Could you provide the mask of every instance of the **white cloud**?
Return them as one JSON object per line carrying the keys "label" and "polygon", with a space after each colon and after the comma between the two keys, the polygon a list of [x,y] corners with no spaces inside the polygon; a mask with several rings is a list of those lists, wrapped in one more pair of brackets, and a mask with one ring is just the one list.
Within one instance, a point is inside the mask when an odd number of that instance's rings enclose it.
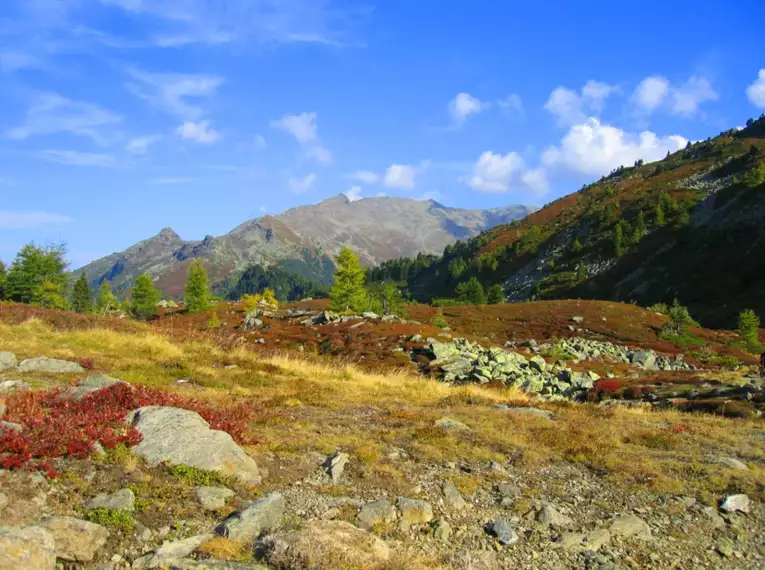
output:
{"label": "white cloud", "polygon": [[650,162],[663,158],[668,152],[674,152],[685,147],[688,141],[684,137],[676,135],[661,137],[650,131],[644,131],[638,134],[626,132],[613,126],[601,124],[596,118],[590,118],[584,123],[572,126],[558,146],[549,148],[542,154],[542,162],[545,167],[567,170],[590,176],[605,175],[618,166],[630,166],[638,159]]}
{"label": "white cloud", "polygon": [[415,186],[415,178],[418,173],[417,169],[411,165],[393,164],[387,169],[383,179],[385,187],[412,190]]}
{"label": "white cloud", "polygon": [[42,68],[43,64],[38,58],[31,54],[23,52],[13,51],[7,51],[3,52],[0,52],[0,73],[10,73],[19,70],[33,68]]}
{"label": "white cloud", "polygon": [[16,211],[0,210],[0,229],[5,230],[21,229],[25,230],[36,229],[41,229],[63,225],[74,221],[70,217],[58,214],[38,211]]}
{"label": "white cloud", "polygon": [[287,183],[290,190],[295,193],[303,193],[311,189],[315,183],[317,176],[313,173],[311,173],[302,178],[296,178],[290,177]]}
{"label": "white cloud", "polygon": [[132,154],[140,156],[147,154],[149,147],[161,140],[161,136],[157,135],[139,137],[129,140],[125,148],[126,151]]}
{"label": "white cloud", "polygon": [[534,192],[540,195],[545,194],[549,188],[546,172],[543,168],[536,168],[538,169],[526,170],[521,177],[521,181]]}
{"label": "white cloud", "polygon": [[520,97],[517,93],[512,93],[503,99],[498,101],[497,104],[502,110],[509,114],[516,114],[520,116],[524,116],[524,108]]}
{"label": "white cloud", "polygon": [[28,110],[25,123],[12,129],[7,134],[10,139],[23,140],[32,136],[65,133],[89,138],[98,144],[105,144],[108,138],[102,131],[107,127],[112,126],[122,121],[121,117],[97,105],[85,102],[71,100],[54,93],[48,93],[37,96]]}
{"label": "white cloud", "polygon": [[260,135],[256,135],[254,139],[255,147],[259,150],[263,150],[267,148],[268,146],[267,142],[264,136]]}
{"label": "white cloud", "polygon": [[464,124],[469,116],[480,113],[490,107],[490,103],[484,102],[477,98],[467,93],[463,92],[457,95],[450,102],[448,106],[449,112],[454,125],[458,127]]}
{"label": "white cloud", "polygon": [[524,168],[524,161],[517,153],[511,152],[504,155],[486,151],[479,158],[474,166],[472,175],[469,179],[469,184],[473,189],[486,192],[505,192],[509,190],[512,183],[522,175]]}
{"label": "white cloud", "polygon": [[759,69],[758,78],[750,85],[746,88],[746,93],[749,100],[755,107],[761,108],[765,108],[765,69]]}
{"label": "white cloud", "polygon": [[557,116],[559,125],[566,126],[585,120],[588,114],[599,114],[603,109],[607,98],[616,91],[618,87],[591,80],[582,88],[581,94],[564,87],[558,87],[554,89],[544,106],[547,110]]}
{"label": "white cloud", "polygon": [[692,117],[700,112],[700,107],[704,102],[717,100],[718,96],[709,79],[702,76],[692,76],[681,85],[674,85],[664,76],[649,76],[639,83],[630,99],[638,113],[650,114],[662,108],[671,114],[684,117]]}
{"label": "white cloud", "polygon": [[201,108],[188,102],[187,98],[204,98],[213,96],[224,82],[223,78],[211,75],[168,73],[151,73],[129,68],[128,73],[135,81],[127,84],[128,89],[136,96],[147,101],[152,105],[169,114],[190,120],[197,120],[204,114]]}
{"label": "white cloud", "polygon": [[325,147],[319,145],[314,146],[310,147],[306,150],[306,156],[313,159],[322,164],[328,165],[333,163],[333,157],[331,151]]}
{"label": "white cloud", "polygon": [[189,177],[164,177],[160,178],[157,178],[150,180],[150,184],[159,185],[171,185],[192,183],[197,181],[197,178]]}
{"label": "white cloud", "polygon": [[648,113],[652,113],[661,105],[662,105],[669,94],[670,88],[670,83],[665,77],[659,76],[650,76],[642,80],[635,90],[631,98],[632,103],[641,111]]}
{"label": "white cloud", "polygon": [[357,185],[353,185],[349,190],[344,193],[347,198],[352,202],[356,201],[362,198],[361,193],[362,188]]}
{"label": "white cloud", "polygon": [[177,127],[177,133],[185,140],[189,140],[201,143],[208,144],[214,143],[218,141],[222,138],[220,134],[211,127],[209,121],[202,121],[197,123],[188,121]]}
{"label": "white cloud", "polygon": [[84,152],[69,150],[43,150],[38,153],[39,157],[50,162],[68,165],[81,166],[112,167],[119,166],[112,155]]}
{"label": "white cloud", "polygon": [[377,182],[381,178],[378,174],[374,172],[363,170],[359,170],[349,175],[350,178],[355,179],[368,184],[372,184]]}
{"label": "white cloud", "polygon": [[267,212],[267,208],[263,205],[261,207],[260,205],[259,212],[261,213],[265,213]]}
{"label": "white cloud", "polygon": [[317,126],[316,121],[317,115],[314,111],[310,113],[304,112],[297,115],[286,115],[280,119],[270,122],[271,126],[282,130],[292,135],[296,140],[302,144],[310,142],[315,140],[317,136]]}

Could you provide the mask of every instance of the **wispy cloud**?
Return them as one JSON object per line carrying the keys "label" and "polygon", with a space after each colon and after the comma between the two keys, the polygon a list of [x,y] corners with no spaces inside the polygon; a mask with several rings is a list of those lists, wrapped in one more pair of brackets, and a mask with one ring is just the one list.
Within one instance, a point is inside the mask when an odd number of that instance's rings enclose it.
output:
{"label": "wispy cloud", "polygon": [[24,229],[24,230],[48,228],[63,225],[73,221],[71,217],[53,213],[38,211],[16,211],[0,210],[0,229],[5,230]]}
{"label": "wispy cloud", "polygon": [[127,84],[128,89],[136,96],[145,100],[157,108],[169,114],[190,120],[198,120],[204,113],[202,108],[189,102],[188,98],[205,98],[215,95],[219,87],[224,83],[224,79],[218,76],[199,74],[152,73],[130,68],[128,72],[133,80]]}
{"label": "wispy cloud", "polygon": [[315,183],[317,178],[315,173],[311,173],[302,178],[298,178],[290,177],[287,182],[287,184],[290,190],[295,193],[302,193],[306,192],[312,188]]}
{"label": "wispy cloud", "polygon": [[177,132],[182,139],[205,144],[211,144],[219,141],[222,137],[211,125],[209,121],[194,122],[188,121],[178,127]]}
{"label": "wispy cloud", "polygon": [[27,111],[25,122],[7,132],[8,137],[15,140],[23,140],[36,135],[46,135],[58,133],[66,133],[89,138],[98,144],[106,144],[110,137],[103,131],[121,122],[122,118],[118,115],[97,105],[87,102],[71,100],[55,93],[45,93],[35,97],[34,101]]}
{"label": "wispy cloud", "polygon": [[141,156],[147,154],[149,147],[160,141],[162,137],[159,135],[152,135],[148,136],[138,137],[129,140],[125,148],[126,151],[134,155]]}
{"label": "wispy cloud", "polygon": [[270,126],[283,131],[294,137],[303,147],[305,157],[316,160],[318,162],[325,165],[332,164],[333,158],[331,151],[321,144],[318,137],[317,114],[314,112],[304,112],[297,115],[286,115],[279,119],[270,122]]}
{"label": "wispy cloud", "polygon": [[83,166],[108,167],[117,167],[118,163],[112,155],[106,154],[93,153],[70,150],[43,150],[38,153],[39,158],[52,162],[66,165]]}
{"label": "wispy cloud", "polygon": [[0,53],[0,73],[10,73],[21,69],[42,68],[43,64],[39,58],[29,53],[18,51],[4,51]]}
{"label": "wispy cloud", "polygon": [[149,181],[150,184],[159,185],[172,185],[194,183],[199,179],[192,177],[162,177],[160,178],[155,178]]}
{"label": "wispy cloud", "polygon": [[349,179],[350,178],[369,184],[375,183],[381,178],[378,174],[374,172],[365,170],[359,170],[349,175]]}

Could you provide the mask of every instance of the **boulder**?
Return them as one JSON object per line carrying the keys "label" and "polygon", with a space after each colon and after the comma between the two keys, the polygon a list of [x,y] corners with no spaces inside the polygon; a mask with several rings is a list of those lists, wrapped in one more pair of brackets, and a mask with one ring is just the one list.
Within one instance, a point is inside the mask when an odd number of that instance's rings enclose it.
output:
{"label": "boulder", "polygon": [[500,404],[495,407],[500,410],[517,416],[538,417],[550,420],[553,420],[553,413],[547,410],[534,407],[515,407],[504,404]]}
{"label": "boulder", "polygon": [[343,452],[338,451],[328,457],[323,465],[324,469],[331,478],[333,482],[338,482],[342,476],[345,466],[350,458],[348,454]]}
{"label": "boulder", "polygon": [[264,531],[268,531],[278,525],[284,515],[285,503],[283,496],[279,492],[275,492],[248,504],[244,509],[229,516],[216,527],[215,533],[235,541],[244,542],[255,538]]}
{"label": "boulder", "polygon": [[256,329],[261,328],[264,324],[262,320],[258,318],[264,313],[260,309],[247,313],[244,319],[242,327],[245,330]]}
{"label": "boulder", "polygon": [[266,561],[278,568],[304,568],[314,570],[335,570],[342,560],[342,567],[355,568],[377,568],[385,564],[390,559],[390,549],[384,541],[369,532],[356,527],[344,521],[309,521],[301,529],[281,532],[266,538],[258,547],[265,552]]}
{"label": "boulder", "polygon": [[395,508],[387,501],[383,500],[378,500],[363,505],[359,511],[356,518],[356,525],[361,528],[366,530],[370,530],[375,527],[392,524],[396,521],[397,515]]}
{"label": "boulder", "polygon": [[18,372],[64,373],[81,373],[86,371],[79,363],[45,357],[35,357],[37,358],[27,359],[18,364]]}
{"label": "boulder", "polygon": [[44,518],[39,524],[53,535],[55,542],[55,554],[57,558],[75,562],[88,562],[92,560],[99,549],[104,546],[109,536],[109,531],[101,525],[71,517],[52,516]]}
{"label": "boulder", "polygon": [[517,485],[509,481],[507,482],[500,483],[496,486],[500,496],[504,499],[511,499],[519,497],[522,495],[521,491]]}
{"label": "boulder", "polygon": [[445,481],[443,485],[442,490],[445,505],[450,508],[457,511],[461,511],[467,508],[467,504],[459,491],[453,483],[449,481]]}
{"label": "boulder", "polygon": [[204,486],[196,488],[196,496],[199,503],[205,510],[216,510],[224,507],[226,500],[234,496],[234,491],[224,487],[208,487]]}
{"label": "boulder", "polygon": [[202,534],[180,540],[167,542],[163,543],[156,551],[145,555],[135,560],[131,566],[132,570],[147,570],[157,568],[166,567],[168,561],[183,558],[195,551],[199,546],[213,538],[213,534]]}
{"label": "boulder", "polygon": [[720,506],[720,509],[728,513],[738,512],[749,513],[750,509],[750,498],[745,494],[737,494],[735,495],[730,495],[726,497]]}
{"label": "boulder", "polygon": [[606,529],[596,529],[586,533],[565,533],[559,538],[558,543],[564,549],[570,551],[596,551],[610,541],[611,535]]}
{"label": "boulder", "polygon": [[621,516],[613,520],[609,528],[611,535],[626,537],[635,537],[644,540],[649,540],[652,538],[650,526],[645,521],[634,515],[628,515],[626,516]]}
{"label": "boulder", "polygon": [[656,353],[652,350],[640,350],[632,353],[631,358],[631,363],[636,366],[645,370],[652,371],[657,370],[656,361]]}
{"label": "boulder", "polygon": [[19,379],[14,379],[10,380],[7,380],[0,382],[0,393],[12,392],[30,389],[31,385]]}
{"label": "boulder", "polygon": [[400,515],[400,524],[403,529],[407,529],[412,526],[424,524],[432,521],[434,517],[432,507],[427,501],[412,499],[404,497],[398,497],[396,502]]}
{"label": "boulder", "polygon": [[568,516],[559,512],[553,505],[546,504],[536,513],[536,521],[541,524],[556,527],[567,527],[572,525],[574,521]]}
{"label": "boulder", "polygon": [[447,417],[443,417],[435,421],[434,424],[437,427],[447,430],[468,431],[472,431],[470,427],[456,420]]}
{"label": "boulder", "polygon": [[210,429],[208,423],[196,412],[171,407],[149,406],[131,412],[127,419],[143,436],[142,441],[132,449],[133,453],[145,459],[151,464],[166,462],[174,465],[181,464],[234,476],[247,483],[255,484],[260,482],[261,478],[257,465],[234,441],[228,433]]}
{"label": "boulder", "polygon": [[731,457],[719,457],[716,462],[732,469],[744,471],[749,469],[747,465],[741,461],[735,458]]}
{"label": "boulder", "polygon": [[17,365],[17,359],[15,354],[11,352],[3,351],[0,354],[0,372],[2,372],[15,369]]}
{"label": "boulder", "polygon": [[53,535],[46,529],[36,526],[22,527],[0,526],[0,570],[54,570],[56,565],[56,545]]}
{"label": "boulder", "polygon": [[500,519],[490,523],[486,527],[486,531],[497,539],[500,544],[507,545],[511,545],[517,542],[520,538],[517,533],[510,524],[505,521]]}
{"label": "boulder", "polygon": [[79,401],[94,392],[119,384],[132,389],[132,386],[128,383],[104,374],[93,374],[88,376],[85,380],[78,385],[67,389],[62,393],[62,397],[74,400]]}
{"label": "boulder", "polygon": [[133,491],[127,488],[123,488],[111,494],[102,493],[93,498],[86,506],[90,509],[94,509],[98,508],[129,511],[131,512],[135,510],[134,504],[135,498]]}

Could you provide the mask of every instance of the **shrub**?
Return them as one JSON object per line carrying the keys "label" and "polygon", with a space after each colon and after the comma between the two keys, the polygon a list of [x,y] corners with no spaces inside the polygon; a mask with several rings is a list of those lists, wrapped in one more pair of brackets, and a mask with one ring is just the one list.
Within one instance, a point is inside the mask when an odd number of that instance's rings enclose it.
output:
{"label": "shrub", "polygon": [[215,429],[225,431],[240,443],[256,443],[248,435],[249,424],[253,416],[254,406],[251,401],[225,408],[213,408],[206,402],[142,386],[129,387],[119,384],[90,394],[78,402],[61,397],[61,390],[17,393],[7,398],[5,419],[22,425],[24,431],[0,430],[0,469],[25,469],[44,472],[49,478],[57,475],[51,460],[64,457],[84,458],[91,455],[93,444],[99,442],[105,449],[110,450],[121,444],[127,447],[133,446],[140,442],[141,436],[139,432],[125,423],[124,418],[128,412],[147,405],[179,407],[199,413]]}
{"label": "shrub", "polygon": [[97,508],[89,511],[86,517],[88,521],[107,527],[119,529],[126,533],[132,532],[135,525],[135,521],[132,515],[128,510],[116,509]]}
{"label": "shrub", "polygon": [[218,316],[217,312],[214,312],[211,317],[208,321],[206,325],[208,329],[215,329],[219,328],[223,325],[222,324]]}
{"label": "shrub", "polygon": [[656,313],[667,315],[669,312],[669,308],[667,304],[660,302],[653,305],[649,307],[649,310]]}
{"label": "shrub", "polygon": [[437,328],[443,329],[448,327],[448,323],[445,318],[442,311],[438,311],[435,316],[433,322],[434,326],[439,327]]}
{"label": "shrub", "polygon": [[748,309],[741,312],[738,317],[738,326],[740,334],[742,338],[751,352],[756,352],[760,349],[759,336],[760,318],[753,310]]}
{"label": "shrub", "polygon": [[242,297],[242,301],[246,312],[250,312],[258,309],[259,303],[263,302],[274,306],[278,308],[279,303],[273,291],[269,288],[265,288],[262,293],[252,294],[247,294]]}
{"label": "shrub", "polygon": [[667,313],[669,317],[669,321],[663,326],[660,337],[670,340],[674,337],[682,337],[687,335],[687,330],[689,326],[698,326],[698,323],[691,317],[687,307],[681,306],[676,298],[672,306],[668,308]]}
{"label": "shrub", "polygon": [[210,486],[217,485],[224,486],[232,484],[227,477],[217,472],[197,468],[192,466],[182,465],[175,465],[170,467],[170,473],[189,486]]}

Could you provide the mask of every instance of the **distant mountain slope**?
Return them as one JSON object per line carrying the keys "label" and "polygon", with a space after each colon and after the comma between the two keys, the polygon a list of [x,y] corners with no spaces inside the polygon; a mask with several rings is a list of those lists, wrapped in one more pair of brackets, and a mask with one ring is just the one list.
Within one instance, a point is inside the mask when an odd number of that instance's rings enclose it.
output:
{"label": "distant mountain slope", "polygon": [[546,206],[521,221],[496,227],[474,238],[451,245],[437,263],[420,272],[409,288],[417,298],[452,297],[456,284],[474,275],[485,284],[501,283],[509,299],[552,298],[591,298],[635,301],[645,305],[677,298],[707,325],[733,327],[739,310],[750,307],[765,315],[765,115],[739,132],[733,129],[668,156],[662,161],[619,169],[603,179]]}
{"label": "distant mountain slope", "polygon": [[117,293],[126,293],[132,286],[136,277],[143,273],[151,274],[159,288],[167,295],[176,296],[182,294],[188,263],[198,257],[206,264],[212,284],[217,284],[251,264],[266,266],[275,265],[321,283],[328,283],[334,268],[331,257],[346,243],[358,251],[364,263],[370,265],[400,256],[413,256],[420,252],[441,254],[446,246],[458,239],[473,236],[495,225],[524,217],[535,209],[524,206],[512,206],[491,210],[477,210],[448,208],[434,201],[421,201],[404,198],[369,198],[352,202],[342,194],[314,205],[297,207],[276,216],[266,216],[243,223],[229,233],[219,237],[207,236],[202,241],[184,241],[170,228],[163,229],[158,235],[138,243],[125,250],[97,260],[76,271],[75,276],[84,272],[94,287],[107,279]]}

